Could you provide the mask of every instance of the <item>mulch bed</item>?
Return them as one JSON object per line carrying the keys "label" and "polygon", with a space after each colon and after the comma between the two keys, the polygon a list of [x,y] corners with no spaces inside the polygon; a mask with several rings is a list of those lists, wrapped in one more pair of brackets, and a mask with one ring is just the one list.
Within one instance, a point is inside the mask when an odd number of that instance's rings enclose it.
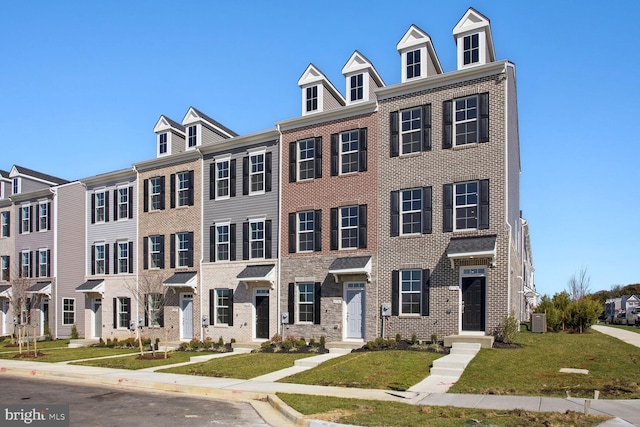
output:
{"label": "mulch bed", "polygon": [[324,354],[329,352],[329,350],[323,347],[315,346],[309,346],[299,347],[295,350],[287,349],[283,347],[278,348],[273,345],[268,347],[262,347],[253,351],[253,352],[270,353],[281,353],[304,354],[308,354],[312,353],[317,354]]}
{"label": "mulch bed", "polygon": [[[19,353],[13,356],[13,358],[21,359],[30,358],[36,359],[36,356],[33,351],[29,351],[31,352],[27,352]],[[44,356],[44,353],[43,353],[39,351],[37,353],[37,357],[39,357]]]}
{"label": "mulch bed", "polygon": [[[143,355],[137,356],[136,359],[141,360],[154,360],[165,359],[165,355],[164,352],[159,352],[154,355],[151,353],[147,353]],[[171,354],[167,354],[166,358],[168,359],[171,358]]]}
{"label": "mulch bed", "polygon": [[495,340],[493,344],[493,348],[510,349],[515,349],[520,348],[523,346],[522,345],[515,343],[505,343],[501,341]]}

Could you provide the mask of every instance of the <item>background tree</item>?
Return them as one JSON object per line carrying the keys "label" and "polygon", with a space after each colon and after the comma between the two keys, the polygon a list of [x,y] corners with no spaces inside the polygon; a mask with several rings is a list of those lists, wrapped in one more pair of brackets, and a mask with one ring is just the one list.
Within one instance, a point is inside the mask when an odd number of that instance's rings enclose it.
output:
{"label": "background tree", "polygon": [[578,274],[574,273],[570,278],[567,285],[568,291],[572,301],[576,301],[580,300],[589,294],[591,285],[590,282],[590,277],[587,272],[587,268],[582,266]]}

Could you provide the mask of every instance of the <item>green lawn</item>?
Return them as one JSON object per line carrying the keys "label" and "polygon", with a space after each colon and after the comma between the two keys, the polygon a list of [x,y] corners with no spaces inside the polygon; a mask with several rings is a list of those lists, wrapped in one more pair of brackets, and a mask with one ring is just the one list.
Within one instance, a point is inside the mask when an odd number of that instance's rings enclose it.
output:
{"label": "green lawn", "polygon": [[607,326],[622,329],[637,333],[640,333],[640,327],[636,326],[622,325],[618,325],[608,324],[610,325],[605,325]]}
{"label": "green lawn", "polygon": [[274,353],[249,353],[223,357],[205,362],[160,370],[157,372],[162,372],[217,377],[244,379],[251,379],[272,372],[293,366],[295,360],[316,355],[317,354]]}
{"label": "green lawn", "polygon": [[[71,348],[57,349],[42,349],[38,345],[38,353],[42,353],[42,355],[35,358],[18,359],[15,357],[18,353],[18,349],[10,349],[16,351],[2,351],[0,354],[0,359],[9,359],[16,358],[16,360],[25,360],[43,362],[56,362],[76,360],[90,358],[122,354],[135,354],[135,350],[129,349],[98,348],[92,347]],[[31,351],[34,351],[31,346]],[[26,353],[26,350],[22,352]]]}
{"label": "green lawn", "polygon": [[[37,347],[39,351],[46,348],[67,348],[70,341],[69,339],[59,339],[61,340],[45,341],[41,341],[37,342]],[[9,351],[18,351],[18,347],[9,347],[11,341],[6,336],[4,341],[0,342],[0,352]],[[33,344],[31,341],[29,344],[29,349],[32,350],[33,348]]]}
{"label": "green lawn", "polygon": [[441,354],[428,352],[391,350],[387,351],[363,352],[351,353],[325,362],[313,369],[299,373],[283,379],[280,382],[334,386],[399,390],[404,390],[421,381],[429,375],[430,367],[435,359],[442,357]]}
{"label": "green lawn", "polygon": [[[536,334],[525,332],[519,333],[515,341],[523,347],[516,349],[482,349],[467,367],[459,381],[450,389],[451,393],[534,395],[566,397],[568,392],[572,397],[594,397],[594,390],[600,390],[600,398],[617,399],[640,399],[640,381],[635,373],[640,372],[640,350],[615,338],[591,330],[583,334],[554,333]],[[560,368],[576,368],[589,370],[589,375],[559,373]]]}
{"label": "green lawn", "polygon": [[383,426],[387,427],[424,426],[452,427],[465,426],[586,426],[596,426],[608,418],[602,417],[586,416],[577,412],[561,413],[539,412],[530,412],[516,409],[509,411],[411,405],[402,403],[328,397],[278,393],[277,395],[288,405],[309,418],[362,426]]}
{"label": "green lawn", "polygon": [[[138,359],[137,357],[123,357],[104,359],[89,360],[81,362],[72,362],[72,364],[88,366],[94,366],[110,368],[125,369],[130,369],[134,370],[158,366],[168,365],[177,363],[188,362],[192,356],[201,356],[207,354],[202,352],[195,352],[180,351],[176,352],[168,352],[168,358],[145,360]],[[164,352],[157,352],[156,355],[164,356]],[[149,355],[152,353],[146,350],[145,355]],[[134,354],[139,357],[139,352]]]}

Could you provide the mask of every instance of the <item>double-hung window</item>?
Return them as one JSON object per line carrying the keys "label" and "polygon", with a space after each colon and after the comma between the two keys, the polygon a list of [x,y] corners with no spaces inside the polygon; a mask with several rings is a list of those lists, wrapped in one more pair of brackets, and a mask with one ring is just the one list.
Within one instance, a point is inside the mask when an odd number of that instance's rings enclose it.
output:
{"label": "double-hung window", "polygon": [[176,178],[177,196],[177,206],[185,206],[189,205],[190,193],[190,175],[189,171],[185,171],[176,174]]}
{"label": "double-hung window", "polygon": [[360,134],[360,130],[354,130],[352,131],[344,132],[340,134],[340,173],[345,174],[360,171],[359,162],[359,150],[360,142],[359,138]]}
{"label": "double-hung window", "polygon": [[298,252],[306,252],[313,251],[315,246],[314,243],[315,219],[315,211],[304,211],[297,213],[298,223]]}
{"label": "double-hung window", "polygon": [[21,179],[18,177],[12,179],[12,195],[19,194],[21,190]]}
{"label": "double-hung window", "polygon": [[256,221],[252,221],[249,223],[250,231],[249,239],[250,249],[250,259],[259,259],[265,257],[265,220],[258,220]]}
{"label": "double-hung window", "polygon": [[417,107],[401,111],[401,154],[408,154],[421,151],[422,139],[421,129],[422,129],[422,107]]}
{"label": "double-hung window", "polygon": [[230,159],[224,159],[220,160],[217,160],[215,164],[215,193],[216,199],[226,198],[230,196]]}
{"label": "double-hung window", "polygon": [[162,247],[162,236],[158,235],[148,237],[149,251],[149,268],[154,269],[161,268],[163,267],[162,256],[163,258]]}
{"label": "double-hung window", "polygon": [[358,236],[359,224],[359,206],[340,207],[340,227],[339,231],[340,235],[340,249],[350,249],[359,247],[359,240]]}
{"label": "double-hung window", "polygon": [[116,327],[121,329],[129,327],[130,315],[130,298],[122,297],[115,298],[116,306]]}
{"label": "double-hung window", "polygon": [[264,192],[265,188],[265,153],[256,153],[249,156],[249,177],[250,189],[249,194],[253,194],[260,193]]}
{"label": "double-hung window", "polygon": [[455,145],[464,145],[478,142],[478,96],[471,96],[454,100],[455,134]]}
{"label": "double-hung window", "polygon": [[215,324],[220,325],[226,325],[230,324],[230,289],[216,289],[215,294],[216,301],[215,302]]}
{"label": "double-hung window", "polygon": [[362,100],[364,96],[364,91],[363,74],[358,74],[350,77],[350,100],[353,101]]}
{"label": "double-hung window", "polygon": [[48,228],[49,206],[49,202],[41,202],[38,206],[38,229],[41,231],[46,231]]}
{"label": "double-hung window", "polygon": [[315,295],[314,288],[314,283],[300,283],[297,285],[298,293],[298,323],[314,323],[314,299]]}
{"label": "double-hung window", "polygon": [[401,235],[421,233],[422,227],[422,189],[420,188],[415,189],[403,190],[401,193],[401,213]]}
{"label": "double-hung window", "polygon": [[0,214],[0,237],[9,237],[10,235],[10,213],[9,211],[5,211]]}
{"label": "double-hung window", "polygon": [[472,182],[467,182],[455,184],[455,208],[454,212],[455,216],[455,230],[472,229],[477,228],[478,224],[478,181],[470,181]]}
{"label": "double-hung window", "polygon": [[409,79],[417,77],[420,77],[421,73],[421,54],[420,50],[415,50],[407,52],[406,57],[406,78]]}
{"label": "double-hung window", "polygon": [[116,202],[117,204],[117,209],[118,215],[117,219],[122,219],[129,218],[129,197],[132,197],[129,193],[129,187],[124,187],[122,188],[118,188],[116,192],[117,196]]}
{"label": "double-hung window", "polygon": [[21,277],[26,278],[31,277],[31,259],[32,257],[30,251],[23,251],[20,253],[21,259],[21,267],[20,269]]}
{"label": "double-hung window", "polygon": [[225,261],[230,259],[230,224],[226,223],[221,224],[216,224],[215,229],[215,249],[216,255],[215,259],[221,261]]}
{"label": "double-hung window", "polygon": [[105,254],[106,244],[96,244],[94,247],[94,274],[100,275],[105,274],[106,270],[106,252]]}
{"label": "double-hung window", "polygon": [[189,266],[190,243],[189,238],[190,234],[185,232],[186,233],[177,233],[176,236],[177,258],[177,267],[185,267]]}
{"label": "double-hung window", "polygon": [[419,315],[421,312],[421,304],[422,274],[422,270],[418,269],[411,270],[400,270],[400,294],[401,292],[400,301],[401,301],[400,312],[403,315]]}
{"label": "double-hung window", "polygon": [[395,191],[391,191],[391,236],[407,235],[428,234],[432,232],[432,187],[422,187]]}
{"label": "double-hung window", "polygon": [[162,177],[156,177],[149,179],[149,189],[150,205],[150,209],[153,211],[162,209],[162,186],[163,182]]}
{"label": "double-hung window", "polygon": [[162,310],[164,305],[164,296],[160,293],[151,293],[146,295],[145,294],[146,305],[147,323],[146,321],[147,326],[155,327],[162,326],[163,322]]}
{"label": "double-hung window", "polygon": [[189,149],[190,148],[195,147],[197,144],[197,125],[193,125],[188,127],[188,138],[187,140]]}
{"label": "double-hung window", "polygon": [[49,251],[46,249],[40,249],[38,252],[38,277],[49,277]]}
{"label": "double-hung window", "polygon": [[73,325],[75,322],[75,299],[71,298],[63,298],[62,303],[63,325]]}
{"label": "double-hung window", "polygon": [[7,283],[10,279],[10,257],[8,256],[1,256],[0,259],[0,280],[3,281],[7,281]]}
{"label": "double-hung window", "polygon": [[453,184],[444,184],[443,189],[443,231],[450,232],[455,230],[480,229],[489,229],[489,180],[485,180],[461,182]]}
{"label": "double-hung window", "polygon": [[306,88],[306,112],[310,112],[318,110],[318,86],[313,86]]}
{"label": "double-hung window", "polygon": [[117,272],[115,273],[122,274],[129,273],[129,261],[130,257],[129,250],[129,242],[116,242],[117,252]]}
{"label": "double-hung window", "polygon": [[99,192],[95,194],[95,222],[105,222],[105,192]]}
{"label": "double-hung window", "polygon": [[306,180],[315,178],[315,138],[298,141],[298,162],[298,180]]}
{"label": "double-hung window", "polygon": [[31,220],[30,216],[31,210],[31,206],[23,206],[19,209],[21,209],[21,233],[26,233],[30,232],[31,224]]}
{"label": "double-hung window", "polygon": [[158,135],[158,153],[161,154],[166,154],[168,151],[168,133],[165,132]]}
{"label": "double-hung window", "polygon": [[472,64],[479,62],[479,55],[480,51],[479,46],[479,33],[468,35],[463,37],[463,65],[467,65]]}

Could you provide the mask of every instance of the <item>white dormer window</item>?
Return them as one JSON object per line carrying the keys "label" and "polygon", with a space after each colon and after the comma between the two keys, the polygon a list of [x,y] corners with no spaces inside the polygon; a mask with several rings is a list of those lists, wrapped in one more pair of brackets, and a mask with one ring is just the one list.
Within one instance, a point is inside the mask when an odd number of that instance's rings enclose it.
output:
{"label": "white dormer window", "polygon": [[457,59],[458,69],[461,69],[486,64],[495,61],[495,53],[492,38],[489,19],[474,9],[469,8],[454,28],[453,33],[457,47]]}
{"label": "white dormer window", "polygon": [[197,125],[192,125],[188,127],[188,138],[187,142],[188,144],[188,148],[192,148],[198,146],[198,141],[197,143],[198,137],[197,133],[198,128]]}
{"label": "white dormer window", "polygon": [[350,97],[351,102],[362,100],[364,96],[364,74],[358,74],[350,77],[350,91],[349,89]]}
{"label": "white dormer window", "polygon": [[4,188],[5,184],[4,183],[0,181],[0,200],[4,199],[5,198],[4,193]]}
{"label": "white dormer window", "polygon": [[318,86],[314,86],[306,88],[306,112],[312,112],[318,110]]}
{"label": "white dormer window", "polygon": [[21,179],[16,177],[17,178],[13,178],[12,183],[12,194],[19,194],[21,190]]}
{"label": "white dormer window", "polygon": [[474,34],[468,35],[463,38],[463,65],[467,65],[472,64],[479,62],[479,34]]}
{"label": "white dormer window", "polygon": [[416,78],[421,76],[421,53],[419,49],[418,50],[414,50],[406,53],[406,78],[409,79]]}
{"label": "white dormer window", "polygon": [[168,133],[166,132],[158,135],[158,153],[159,155],[166,154],[168,151]]}

